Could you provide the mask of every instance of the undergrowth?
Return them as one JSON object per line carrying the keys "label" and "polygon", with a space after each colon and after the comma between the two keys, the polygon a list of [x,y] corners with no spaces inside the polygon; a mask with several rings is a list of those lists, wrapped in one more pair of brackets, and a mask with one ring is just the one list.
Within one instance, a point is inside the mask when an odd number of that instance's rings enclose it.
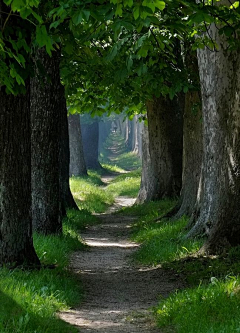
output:
{"label": "undergrowth", "polygon": [[140,249],[134,255],[135,260],[145,264],[154,265],[160,265],[164,268],[172,271],[174,277],[181,277],[186,289],[179,290],[172,294],[166,299],[161,300],[159,304],[154,310],[158,326],[163,332],[190,333],[221,333],[240,332],[240,325],[239,321],[240,313],[240,247],[232,248],[229,253],[221,257],[215,256],[198,256],[197,252],[203,244],[204,240],[190,240],[186,238],[186,227],[188,220],[184,217],[178,220],[170,221],[163,218],[159,220],[159,216],[163,216],[173,207],[175,203],[168,200],[145,204],[124,209],[120,214],[134,215],[139,217],[133,228],[132,239],[141,243]]}

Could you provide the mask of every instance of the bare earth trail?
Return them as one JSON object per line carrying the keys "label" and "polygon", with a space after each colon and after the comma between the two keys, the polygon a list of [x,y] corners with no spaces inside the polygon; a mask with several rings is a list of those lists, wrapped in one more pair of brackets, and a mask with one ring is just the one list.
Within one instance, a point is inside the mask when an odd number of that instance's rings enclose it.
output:
{"label": "bare earth trail", "polygon": [[101,220],[101,224],[87,228],[81,235],[86,243],[89,245],[89,250],[84,252],[78,252],[73,255],[71,262],[71,266],[74,271],[79,274],[85,291],[85,300],[81,304],[79,308],[61,313],[60,318],[78,327],[80,332],[99,333],[150,333],[161,332],[155,328],[152,319],[149,315],[148,309],[158,303],[158,296],[166,297],[171,292],[182,287],[182,281],[178,281],[176,277],[161,268],[143,267],[137,266],[131,261],[131,256],[137,248],[137,244],[129,241],[130,227],[134,220],[132,217],[111,215],[121,206],[133,205],[134,200],[123,197],[118,197],[115,205],[105,214],[98,215]]}

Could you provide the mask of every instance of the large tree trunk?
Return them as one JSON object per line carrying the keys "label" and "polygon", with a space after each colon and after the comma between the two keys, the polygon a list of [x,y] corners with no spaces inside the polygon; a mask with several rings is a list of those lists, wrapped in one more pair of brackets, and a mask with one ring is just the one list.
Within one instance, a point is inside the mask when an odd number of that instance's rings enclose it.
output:
{"label": "large tree trunk", "polygon": [[73,115],[70,114],[68,117],[69,135],[70,157],[70,176],[80,176],[87,175],[87,170],[84,155],[83,149],[82,138],[80,123],[80,116],[79,114]]}
{"label": "large tree trunk", "polygon": [[78,207],[74,200],[70,189],[69,182],[69,173],[70,157],[69,144],[68,121],[67,112],[66,101],[64,93],[64,88],[62,85],[62,95],[61,100],[62,98],[61,107],[61,128],[60,151],[59,159],[60,167],[60,180],[59,178],[60,186],[61,196],[62,210],[64,214],[67,209],[73,209],[78,210]]}
{"label": "large tree trunk", "polygon": [[209,33],[219,46],[218,52],[211,51],[206,48],[202,50],[198,50],[198,57],[200,76],[202,94],[203,114],[203,139],[204,143],[203,168],[203,191],[200,215],[196,223],[189,233],[189,236],[204,235],[208,235],[209,239],[203,249],[212,252],[217,252],[230,245],[235,245],[240,243],[240,199],[239,195],[240,191],[240,116],[239,112],[240,106],[239,98],[240,78],[240,55],[238,51],[227,51],[227,43],[224,36],[219,36],[217,27],[213,25],[209,28]]}
{"label": "large tree trunk", "polygon": [[101,166],[98,159],[99,152],[98,151],[99,129],[99,124],[98,120],[96,120],[91,123],[85,123],[81,122],[81,126],[83,143],[84,154],[86,163],[88,169],[94,169],[96,170],[101,168]]}
{"label": "large tree trunk", "polygon": [[[182,181],[182,114],[184,103],[180,98],[172,100],[166,97],[160,97],[148,102],[147,105],[148,127],[149,137],[149,154],[151,169],[151,171],[148,178],[143,179],[150,184],[144,187],[151,193],[147,193],[145,201],[153,200],[157,200],[168,197],[175,197],[179,195]],[[143,159],[147,156],[143,151]]]}
{"label": "large tree trunk", "polygon": [[51,58],[44,49],[37,51],[35,60],[41,63],[45,71],[45,77],[40,77],[32,79],[31,88],[31,104],[32,138],[32,184],[33,216],[33,225],[35,231],[45,234],[51,234],[60,233],[62,228],[62,210],[59,178],[60,172],[59,157],[61,122],[61,97],[63,93],[60,82],[59,68],[61,51],[54,51]]}
{"label": "large tree trunk", "polygon": [[40,264],[33,246],[32,231],[31,206],[31,151],[30,112],[29,83],[26,82],[27,91],[26,95],[19,96],[7,95],[4,90],[4,87],[0,88],[0,98],[1,102],[0,113],[0,265],[5,264],[16,265],[38,265]]}

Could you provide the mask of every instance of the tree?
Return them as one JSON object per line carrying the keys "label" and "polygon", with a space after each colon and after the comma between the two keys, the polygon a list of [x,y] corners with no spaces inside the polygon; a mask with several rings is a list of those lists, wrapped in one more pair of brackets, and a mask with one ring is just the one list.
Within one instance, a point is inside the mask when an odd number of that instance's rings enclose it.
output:
{"label": "tree", "polygon": [[[25,33],[29,26],[19,18],[15,16],[9,17],[8,14],[12,10],[1,2],[0,5],[0,15],[1,55],[0,66],[1,70],[0,79],[0,98],[1,102],[0,113],[0,265],[9,265],[13,266],[26,265],[41,265],[33,247],[32,228],[31,203],[31,152],[30,102],[30,84],[27,78],[30,69],[29,66],[25,66],[25,70],[15,59],[11,58],[11,54],[15,54],[16,49],[12,47],[11,43],[6,44],[7,40],[15,41],[18,37],[18,31]],[[28,57],[29,39],[18,49],[24,56],[25,61],[31,63]],[[18,75],[17,70],[22,73],[24,80]],[[8,49],[7,54],[3,51]],[[9,75],[9,68],[12,69]],[[8,94],[11,90],[12,94]]]}
{"label": "tree", "polygon": [[60,104],[61,110],[61,118],[60,123],[61,127],[60,150],[59,160],[60,166],[60,173],[59,178],[61,197],[61,204],[63,215],[65,215],[67,209],[73,209],[78,210],[78,207],[73,197],[70,189],[69,180],[70,153],[69,148],[69,139],[67,110],[64,86],[61,86],[62,91]]}
{"label": "tree", "polygon": [[[38,77],[32,79],[31,84],[31,111],[32,133],[31,139],[32,145],[32,202],[33,222],[34,230],[44,234],[61,233],[62,223],[62,216],[61,197],[59,179],[60,172],[59,157],[60,150],[61,118],[61,95],[63,91],[61,88],[59,70],[61,51],[54,51],[51,58],[43,48],[36,52],[35,59],[38,75]],[[44,74],[44,77],[40,75],[40,64]]]}
{"label": "tree", "polygon": [[[140,192],[138,198],[138,202],[142,202],[154,200],[158,200],[164,198],[177,197],[180,193],[182,177],[182,114],[184,103],[181,95],[178,99],[174,97],[173,101],[166,97],[155,98],[153,101],[148,101],[147,105],[148,135],[145,133],[144,137],[145,139],[144,143],[143,161],[144,165],[151,165],[146,167],[147,175],[143,172]],[[148,161],[144,161],[145,157]],[[144,182],[148,182],[145,186]]]}
{"label": "tree", "polygon": [[80,115],[78,114],[73,115],[69,114],[68,119],[69,133],[70,155],[70,173],[69,171],[70,176],[78,176],[87,175],[87,171],[85,161],[83,150],[82,137],[80,123]]}
{"label": "tree", "polygon": [[239,112],[239,101],[238,94],[240,83],[240,72],[239,63],[240,57],[238,51],[229,49],[229,44],[225,36],[219,34],[220,27],[212,24],[208,31],[211,37],[218,44],[218,50],[210,50],[206,48],[198,51],[198,57],[202,97],[203,113],[203,140],[204,144],[203,157],[203,182],[200,211],[199,217],[194,226],[189,232],[189,236],[203,235],[207,235],[209,238],[203,250],[213,252],[217,252],[229,246],[239,244],[239,233],[240,229],[239,214],[239,201],[240,179],[238,170],[240,165],[239,144],[240,146],[239,127],[240,123]]}
{"label": "tree", "polygon": [[98,118],[92,119],[86,115],[81,120],[81,126],[83,145],[84,155],[86,162],[87,168],[90,169],[97,169],[101,168],[101,166],[98,159],[99,155],[98,146],[99,146],[98,141],[99,143],[99,120]]}

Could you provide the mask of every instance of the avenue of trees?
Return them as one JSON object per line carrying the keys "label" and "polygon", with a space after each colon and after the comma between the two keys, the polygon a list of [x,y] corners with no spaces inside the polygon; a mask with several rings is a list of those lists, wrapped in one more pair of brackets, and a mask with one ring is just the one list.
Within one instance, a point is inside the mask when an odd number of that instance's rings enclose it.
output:
{"label": "avenue of trees", "polygon": [[[77,209],[69,188],[69,174],[86,173],[87,168],[97,168],[98,148],[88,147],[76,142],[73,132],[90,144],[90,134],[99,137],[99,123],[92,117],[115,112],[135,119],[131,124],[126,122],[122,130],[132,150],[138,151],[141,139],[143,166],[141,187],[137,200],[139,204],[148,201],[179,197],[178,205],[168,214],[169,219],[189,215],[188,237],[207,237],[201,252],[217,253],[240,243],[240,102],[239,98],[240,80],[239,26],[240,22],[239,1],[222,0],[218,1],[148,0],[141,1],[125,0],[61,0],[2,0],[0,4],[0,229],[0,264],[23,265],[40,265],[34,249],[32,236],[33,230],[44,234],[61,233],[62,220],[69,208]],[[86,157],[74,162],[69,171],[70,156],[69,143],[72,152],[79,150],[79,154]],[[143,118],[144,124],[142,140],[136,126],[136,118]],[[80,123],[78,113],[91,113],[91,120]],[[135,126],[134,140],[129,140],[127,126]],[[92,159],[93,150],[97,155]]]}

